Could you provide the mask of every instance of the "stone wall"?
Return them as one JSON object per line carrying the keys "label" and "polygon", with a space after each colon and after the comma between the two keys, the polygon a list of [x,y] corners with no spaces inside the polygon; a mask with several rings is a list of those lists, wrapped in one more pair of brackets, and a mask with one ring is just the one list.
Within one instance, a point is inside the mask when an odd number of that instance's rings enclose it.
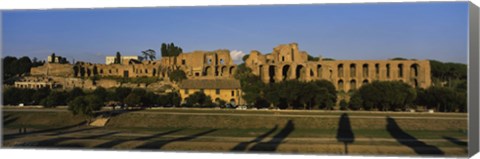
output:
{"label": "stone wall", "polygon": [[428,60],[346,60],[326,61],[322,60],[316,61],[308,61],[308,54],[299,50],[296,43],[285,45],[280,45],[274,49],[273,53],[269,55],[263,55],[257,51],[252,51],[249,57],[246,61],[246,66],[252,69],[253,73],[260,76],[265,83],[296,79],[304,81],[308,81],[324,79],[332,82],[338,90],[348,91],[352,89],[357,89],[362,85],[376,80],[383,81],[402,81],[414,87],[426,88],[431,85],[430,65]]}
{"label": "stone wall", "polygon": [[44,65],[36,67],[32,67],[30,71],[31,75],[44,76],[57,76],[68,77],[73,75],[73,65],[69,64],[48,63],[47,63],[44,64]]}

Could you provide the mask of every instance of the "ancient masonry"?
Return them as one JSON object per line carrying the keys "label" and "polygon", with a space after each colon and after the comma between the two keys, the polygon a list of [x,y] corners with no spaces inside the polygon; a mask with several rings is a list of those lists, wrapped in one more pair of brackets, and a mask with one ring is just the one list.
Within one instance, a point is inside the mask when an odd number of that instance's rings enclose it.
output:
{"label": "ancient masonry", "polygon": [[[332,82],[339,91],[347,91],[358,88],[362,85],[376,80],[383,81],[402,81],[414,87],[426,88],[431,85],[430,65],[428,60],[330,60],[320,59],[316,61],[309,61],[307,52],[300,51],[296,43],[280,45],[274,48],[272,53],[263,55],[257,51],[252,51],[246,60],[245,65],[252,69],[253,73],[260,76],[265,83],[278,82],[285,80],[296,79],[303,81],[308,81],[324,79]],[[168,73],[174,70],[182,70],[186,73],[188,80],[216,80],[221,79],[232,80],[236,70],[236,66],[231,58],[229,50],[217,50],[213,51],[196,51],[181,54],[175,57],[163,57],[159,60],[153,61],[143,61],[132,59],[122,62],[122,64],[97,64],[85,62],[79,62],[72,64],[47,63],[42,66],[31,68],[31,75],[51,78],[51,82],[60,87],[65,88],[81,87],[87,89],[93,89],[99,86],[110,88],[120,86],[120,83],[113,80],[100,79],[94,82],[90,80],[83,80],[79,77],[91,77],[95,76],[106,77],[157,77],[168,81]],[[144,85],[135,85],[138,87],[147,87]],[[41,85],[49,85],[45,83]]]}
{"label": "ancient masonry", "polygon": [[299,51],[298,46],[295,42],[290,44],[280,45],[274,48],[272,53],[264,55],[257,51],[252,51],[245,62],[246,66],[252,69],[253,73],[260,76],[265,83],[273,82],[277,82],[285,80],[296,79],[303,81],[308,81],[324,79],[332,82],[339,91],[348,91],[353,89],[357,89],[362,85],[376,80],[383,81],[402,81],[414,87],[426,88],[431,85],[430,65],[428,60],[335,60],[335,61],[319,59],[318,61],[308,61],[308,54],[303,51]]}

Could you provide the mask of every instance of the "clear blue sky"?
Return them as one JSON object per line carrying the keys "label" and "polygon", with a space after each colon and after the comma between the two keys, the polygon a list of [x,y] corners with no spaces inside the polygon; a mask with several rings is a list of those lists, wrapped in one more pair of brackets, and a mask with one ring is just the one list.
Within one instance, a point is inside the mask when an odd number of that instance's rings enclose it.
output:
{"label": "clear blue sky", "polygon": [[3,11],[3,56],[11,55],[36,57],[42,59],[53,52],[58,55],[77,60],[103,63],[106,55],[114,55],[118,50],[124,55],[139,55],[142,50],[153,49],[158,52],[162,42],[172,42],[182,47],[184,51],[226,49],[248,53],[252,50],[258,50],[264,53],[270,53],[275,46],[286,43],[297,42],[300,48],[312,55],[340,59],[386,59],[396,57],[423,59],[434,59],[442,61],[467,63],[468,2],[451,2],[449,3],[400,3],[378,4],[339,4],[272,6],[234,6],[212,7],[184,7],[100,9],[64,10],[37,10]]}

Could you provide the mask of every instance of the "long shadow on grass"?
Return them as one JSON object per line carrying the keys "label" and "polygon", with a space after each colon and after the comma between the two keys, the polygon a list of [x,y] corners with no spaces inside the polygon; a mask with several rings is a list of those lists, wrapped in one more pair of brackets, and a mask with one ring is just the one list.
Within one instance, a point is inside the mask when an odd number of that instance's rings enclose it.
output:
{"label": "long shadow on grass", "polygon": [[348,114],[344,113],[340,116],[339,123],[337,131],[337,136],[336,134],[337,141],[345,143],[344,144],[344,153],[347,154],[348,154],[348,144],[350,144],[354,142],[354,134],[352,130]]}
{"label": "long shadow on grass", "polygon": [[5,126],[9,124],[14,122],[20,118],[17,117],[5,116],[3,119],[3,126]]}
{"label": "long shadow on grass", "polygon": [[402,130],[398,125],[393,118],[389,117],[387,117],[387,124],[386,128],[389,133],[394,138],[401,144],[407,146],[415,151],[417,154],[422,155],[442,155],[445,153],[444,152],[436,147],[431,145],[427,145],[427,144],[419,140]]}
{"label": "long shadow on grass", "polygon": [[78,129],[74,130],[62,131],[54,132],[50,134],[47,135],[51,136],[56,136],[75,133],[86,131],[92,130],[99,129],[98,127],[92,127],[94,128],[90,128]]}
{"label": "long shadow on grass", "polygon": [[284,128],[271,139],[270,141],[266,142],[261,142],[255,145],[251,148],[250,147],[249,151],[266,152],[274,152],[283,141],[290,133],[294,131],[295,128],[292,120],[289,120]]}
{"label": "long shadow on grass", "polygon": [[195,134],[188,136],[177,138],[169,140],[162,140],[149,142],[139,146],[134,149],[160,149],[164,146],[170,143],[174,142],[189,141],[212,132],[216,131],[218,129],[212,129],[210,130],[209,130]]}
{"label": "long shadow on grass", "polygon": [[464,148],[465,152],[468,152],[468,142],[465,142],[460,140],[456,138],[451,137],[443,136],[444,139],[448,140],[448,141]]}
{"label": "long shadow on grass", "polygon": [[250,141],[246,142],[242,142],[235,146],[231,151],[242,151],[246,150],[247,147],[251,144],[257,143],[262,141],[265,138],[270,135],[278,129],[278,125],[274,125],[276,126],[267,132],[261,135]]}
{"label": "long shadow on grass", "polygon": [[99,145],[95,146],[95,148],[111,148],[117,145],[130,141],[143,141],[148,140],[159,137],[170,134],[178,132],[182,130],[183,129],[175,129],[177,130],[173,130],[166,132],[158,133],[153,135],[142,137],[140,137],[132,139],[118,139],[107,142]]}
{"label": "long shadow on grass", "polygon": [[39,147],[51,147],[60,148],[79,147],[84,147],[82,146],[71,146],[74,145],[81,145],[79,144],[73,144],[59,145],[59,143],[70,140],[81,140],[96,139],[104,137],[113,135],[119,133],[117,132],[110,132],[108,133],[101,134],[97,135],[93,135],[84,137],[60,137],[44,140],[36,142],[34,146]]}
{"label": "long shadow on grass", "polygon": [[62,127],[56,128],[47,129],[31,131],[26,131],[28,132],[15,134],[4,135],[4,140],[9,140],[21,137],[27,135],[37,134],[44,133],[54,132],[67,130],[70,129],[85,125],[86,123],[87,122],[83,122],[76,124]]}

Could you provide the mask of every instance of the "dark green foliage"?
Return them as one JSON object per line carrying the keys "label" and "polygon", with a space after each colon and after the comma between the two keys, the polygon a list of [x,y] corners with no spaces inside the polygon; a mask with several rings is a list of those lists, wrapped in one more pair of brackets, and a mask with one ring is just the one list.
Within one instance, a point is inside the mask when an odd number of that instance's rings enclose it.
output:
{"label": "dark green foliage", "polygon": [[234,75],[236,79],[240,80],[242,91],[245,93],[241,96],[246,102],[248,105],[252,105],[261,95],[262,90],[265,86],[265,84],[261,81],[260,77],[253,74],[250,68],[246,67],[244,63],[241,64],[237,66],[237,73]]}
{"label": "dark green foliage", "polygon": [[185,99],[186,103],[187,106],[200,107],[210,107],[212,106],[212,102],[211,97],[206,95],[202,92],[196,92],[190,95]]}
{"label": "dark green foliage", "polygon": [[181,100],[181,98],[179,94],[174,92],[170,93],[167,93],[166,97],[168,100],[167,105],[171,104],[173,106],[180,106]]}
{"label": "dark green foliage", "polygon": [[99,97],[99,98],[102,102],[103,104],[106,100],[107,102],[107,96],[109,93],[105,88],[101,87],[98,87],[91,93],[95,96]]}
{"label": "dark green foliage", "polygon": [[340,108],[342,110],[347,110],[348,103],[347,102],[345,99],[340,100],[340,104],[339,102]]}
{"label": "dark green foliage", "polygon": [[94,117],[94,112],[99,110],[102,108],[103,104],[100,98],[94,95],[89,95],[85,96],[81,96],[77,97],[68,103],[68,110],[72,112],[72,114],[77,115],[81,115],[86,117],[87,122],[88,124],[92,117]]}
{"label": "dark green foliage", "polygon": [[116,56],[114,60],[114,64],[120,64],[121,62],[121,55],[119,51],[118,53],[117,51]]}
{"label": "dark green foliage", "polygon": [[145,96],[146,92],[147,93],[145,89],[141,88],[135,88],[130,92],[139,96]]}
{"label": "dark green foliage", "polygon": [[13,84],[13,80],[7,80],[13,77],[30,73],[30,71],[31,67],[36,66],[43,65],[43,62],[37,61],[36,58],[34,62],[31,61],[29,57],[25,56],[22,57],[18,59],[16,57],[8,56],[4,58],[2,58],[3,70],[3,76],[4,82],[9,84]]}
{"label": "dark green foliage", "polygon": [[77,97],[82,96],[86,95],[85,94],[81,88],[77,87],[73,88],[68,94],[67,101],[68,102],[76,98]]}
{"label": "dark green foliage", "polygon": [[3,93],[3,104],[6,105],[17,105],[22,102],[20,101],[22,97],[23,91],[21,89],[15,88],[7,88],[9,89],[5,89]]}
{"label": "dark green foliage", "polygon": [[418,96],[416,100],[415,99],[416,104],[420,105],[424,105],[428,107],[426,108],[433,109],[443,112],[453,112],[455,111],[466,112],[467,100],[466,96],[467,97],[465,92],[459,91],[455,91],[454,89],[446,87],[429,87],[428,89],[424,90],[418,90]]}
{"label": "dark green foliage", "polygon": [[123,87],[119,87],[115,89],[116,99],[118,101],[123,101],[123,99],[124,99],[129,95],[132,90],[131,88]]}
{"label": "dark green foliage", "polygon": [[258,98],[255,102],[255,104],[253,105],[257,106],[255,107],[259,109],[262,108],[269,108],[270,106],[270,104],[266,99],[262,98]]}
{"label": "dark green foliage", "polygon": [[130,93],[123,101],[128,107],[133,107],[140,106],[142,105],[141,100],[141,96],[138,95],[134,93]]}
{"label": "dark green foliage", "polygon": [[183,53],[183,52],[182,48],[179,47],[174,45],[174,43],[167,44],[163,43],[162,42],[161,49],[161,56],[164,57],[168,57],[177,56],[182,53]]}
{"label": "dark green foliage", "polygon": [[[300,109],[312,109],[316,108],[321,109],[332,109],[334,104],[336,101],[336,92],[334,86],[330,82],[322,80],[313,82],[302,82],[295,80],[289,80],[276,83],[272,83],[262,87],[256,87],[260,90],[258,92],[250,92],[253,94],[259,94],[254,100],[264,99],[268,102],[279,108],[283,109],[287,108]],[[247,97],[248,93],[244,91]]]}
{"label": "dark green foliage", "polygon": [[359,94],[358,93],[354,93],[351,97],[350,100],[349,105],[348,103],[349,109],[354,110],[358,110],[362,108],[362,104],[363,102]]}
{"label": "dark green foliage", "polygon": [[406,109],[408,105],[411,105],[415,99],[417,95],[415,90],[409,85],[402,82],[396,81],[376,81],[365,85],[360,88],[354,95],[358,94],[363,102],[363,106],[365,110],[369,110],[372,108],[374,108],[385,111],[390,110]]}
{"label": "dark green foliage", "polygon": [[156,54],[155,50],[151,49],[147,49],[149,50],[142,51],[142,54],[145,60],[149,59],[151,60],[155,60],[156,58]]}
{"label": "dark green foliage", "polygon": [[335,61],[335,59],[331,58],[324,58],[321,60],[326,61]]}
{"label": "dark green foliage", "polygon": [[319,57],[314,57],[310,55],[308,55],[307,59],[308,57],[308,61],[319,61]]}
{"label": "dark green foliage", "polygon": [[66,100],[67,96],[65,95],[68,93],[64,92],[56,91],[51,91],[49,95],[44,99],[43,98],[40,102],[40,105],[42,105],[47,108],[50,108],[62,105],[66,105]]}
{"label": "dark green foliage", "polygon": [[225,100],[219,99],[217,98],[215,101],[215,103],[216,105],[221,107],[225,106],[227,102]]}
{"label": "dark green foliage", "polygon": [[408,59],[400,57],[396,57],[390,60],[393,60],[396,61],[394,60],[399,61],[404,60],[408,60]]}
{"label": "dark green foliage", "polygon": [[433,82],[447,82],[447,86],[451,87],[455,87],[454,82],[456,80],[466,80],[467,78],[467,66],[466,64],[454,63],[443,63],[439,61],[431,60],[430,61],[431,70],[432,78]]}
{"label": "dark green foliage", "polygon": [[244,62],[249,58],[250,54],[247,54],[242,57],[243,62]]}
{"label": "dark green foliage", "polygon": [[172,81],[179,82],[185,79],[187,79],[186,74],[183,70],[175,70],[169,73],[169,79]]}
{"label": "dark green foliage", "polygon": [[40,101],[45,98],[50,94],[50,89],[46,87],[42,88],[41,88],[35,91],[35,92],[32,96],[33,104],[40,104]]}

